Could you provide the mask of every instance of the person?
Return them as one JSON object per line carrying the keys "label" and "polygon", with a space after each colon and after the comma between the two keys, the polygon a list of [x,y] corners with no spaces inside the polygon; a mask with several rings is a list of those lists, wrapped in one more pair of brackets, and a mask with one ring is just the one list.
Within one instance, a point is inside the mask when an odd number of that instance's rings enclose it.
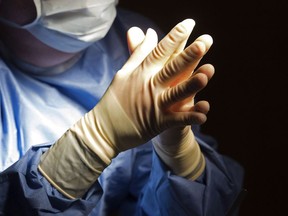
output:
{"label": "person", "polygon": [[0,0],[1,51],[0,74],[1,115],[0,134],[1,138],[0,215],[218,215],[237,214],[237,200],[242,191],[243,171],[242,167],[232,159],[217,152],[217,142],[211,137],[200,132],[200,125],[204,123],[209,109],[209,102],[196,100],[196,96],[208,83],[214,73],[214,67],[210,64],[198,65],[213,43],[211,35],[201,35],[193,43],[186,45],[195,24],[194,20],[188,18],[179,23],[166,35],[161,32],[154,22],[140,14],[120,8],[115,0]]}

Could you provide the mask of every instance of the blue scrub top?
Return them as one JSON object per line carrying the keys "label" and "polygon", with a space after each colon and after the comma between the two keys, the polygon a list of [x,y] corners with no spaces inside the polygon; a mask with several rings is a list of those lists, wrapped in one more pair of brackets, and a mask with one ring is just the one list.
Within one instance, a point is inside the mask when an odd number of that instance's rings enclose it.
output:
{"label": "blue scrub top", "polygon": [[0,59],[0,100],[1,106],[0,143],[0,215],[110,215],[166,215],[173,215],[177,216],[188,215],[207,215],[216,216],[227,215],[229,211],[237,214],[237,199],[242,190],[243,170],[241,166],[233,160],[217,153],[215,140],[208,136],[200,133],[199,127],[193,127],[193,131],[205,157],[206,163],[205,173],[195,181],[190,181],[175,175],[161,162],[150,143],[120,153],[104,171],[85,196],[80,199],[72,200],[66,198],[50,185],[37,169],[40,157],[65,131],[88,111],[95,106],[109,85],[114,75],[122,66],[129,56],[126,40],[126,30],[135,25],[141,27],[145,33],[148,26],[158,30],[154,23],[138,14],[118,8],[118,14],[110,30],[104,39],[98,41],[82,53],[76,63],[61,73],[37,74],[37,69],[29,70],[22,64],[16,66],[5,59]]}

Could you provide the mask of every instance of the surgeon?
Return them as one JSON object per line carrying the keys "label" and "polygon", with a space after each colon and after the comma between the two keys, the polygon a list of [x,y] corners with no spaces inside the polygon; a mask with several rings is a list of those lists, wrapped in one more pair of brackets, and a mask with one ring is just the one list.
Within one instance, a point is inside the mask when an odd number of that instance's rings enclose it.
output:
{"label": "surgeon", "polygon": [[217,216],[237,214],[242,187],[243,171],[241,166],[233,160],[218,153],[214,139],[201,133],[199,126],[205,122],[209,107],[209,102],[196,99],[197,93],[205,87],[214,74],[214,67],[209,64],[199,65],[200,61],[208,51],[213,42],[211,35],[200,35],[191,45],[186,43],[196,23],[190,18],[178,23],[165,37],[152,21],[136,13],[119,8],[116,0],[0,0],[0,36],[1,40],[0,85],[1,120],[0,129],[1,147],[0,200],[0,215],[164,215],[213,215]]}

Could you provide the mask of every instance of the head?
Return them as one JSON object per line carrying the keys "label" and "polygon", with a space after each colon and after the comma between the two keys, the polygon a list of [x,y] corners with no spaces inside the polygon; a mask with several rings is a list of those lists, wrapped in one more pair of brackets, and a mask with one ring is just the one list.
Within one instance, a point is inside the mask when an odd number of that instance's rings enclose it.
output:
{"label": "head", "polygon": [[2,17],[2,22],[0,19],[1,39],[10,50],[23,60],[38,66],[50,66],[61,63],[61,61],[67,60],[83,50],[96,41],[104,37],[110,28],[116,15],[116,9],[117,0],[45,0],[1,0],[0,7],[0,17]]}

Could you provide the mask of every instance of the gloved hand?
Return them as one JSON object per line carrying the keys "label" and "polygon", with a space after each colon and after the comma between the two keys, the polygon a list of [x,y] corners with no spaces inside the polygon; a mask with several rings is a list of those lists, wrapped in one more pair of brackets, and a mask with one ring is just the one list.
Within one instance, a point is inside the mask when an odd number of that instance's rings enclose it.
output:
{"label": "gloved hand", "polygon": [[[206,114],[201,112],[200,105],[194,105],[195,109],[184,110],[186,98],[194,97],[195,93],[206,86],[208,79],[205,73],[205,67],[201,66],[193,76],[190,75],[212,43],[211,37],[207,35],[201,36],[191,45],[179,54],[179,50],[183,49],[183,45],[189,36],[194,26],[194,20],[188,19],[175,26],[163,40],[157,45],[157,35],[154,30],[149,28],[143,40],[137,47],[121,70],[117,72],[111,84],[98,104],[72,127],[42,156],[39,169],[49,182],[69,198],[81,197],[96,180],[103,170],[119,152],[135,147],[146,142],[165,130],[171,127],[202,123],[206,120]],[[186,104],[191,106],[190,102]]]}
{"label": "gloved hand", "polygon": [[[161,159],[176,175],[184,177],[188,179],[193,180],[197,179],[203,172],[205,168],[205,160],[203,155],[195,138],[190,126],[185,126],[183,127],[174,127],[166,130],[157,136],[152,140],[154,148],[158,155]],[[194,94],[184,100],[182,103],[178,103],[177,110],[193,111],[192,110],[201,112],[207,114],[209,110],[209,103],[205,101],[198,102],[197,106],[194,106]],[[144,37],[143,33],[140,29],[134,28],[136,29],[130,29],[128,33],[130,40],[128,44],[129,46],[130,53],[133,53],[134,51],[141,43]],[[213,67],[205,65],[206,69],[201,71],[201,72],[206,74],[207,78],[210,80],[214,73]],[[186,44],[186,40],[184,40],[178,50],[173,54],[176,56],[183,51]],[[182,82],[188,76],[182,76]],[[187,75],[190,76],[189,72]]]}

